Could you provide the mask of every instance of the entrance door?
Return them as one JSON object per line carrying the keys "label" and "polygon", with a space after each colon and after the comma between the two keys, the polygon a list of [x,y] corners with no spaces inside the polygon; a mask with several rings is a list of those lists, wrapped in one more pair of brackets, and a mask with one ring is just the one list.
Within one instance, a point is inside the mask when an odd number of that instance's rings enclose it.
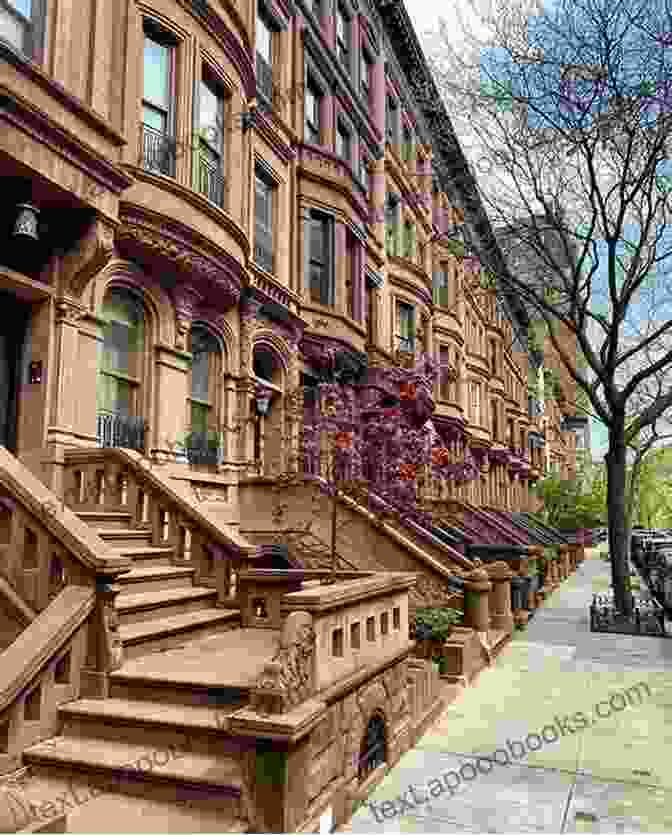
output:
{"label": "entrance door", "polygon": [[22,378],[28,373],[25,361],[28,337],[29,307],[8,293],[0,292],[0,443],[13,453],[17,453],[17,429],[21,384],[28,381]]}

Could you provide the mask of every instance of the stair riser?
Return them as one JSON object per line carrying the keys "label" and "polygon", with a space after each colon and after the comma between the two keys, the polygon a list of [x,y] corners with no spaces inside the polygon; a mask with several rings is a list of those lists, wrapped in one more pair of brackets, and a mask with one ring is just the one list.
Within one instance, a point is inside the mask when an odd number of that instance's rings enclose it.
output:
{"label": "stair riser", "polygon": [[152,652],[163,651],[181,646],[187,642],[207,637],[240,628],[240,622],[229,622],[219,624],[209,624],[189,629],[181,630],[178,634],[154,638],[147,638],[135,643],[124,643],[124,660],[132,660]]}
{"label": "stair riser", "polygon": [[[181,785],[178,781],[166,779],[161,780],[159,767],[145,779],[108,770],[95,770],[73,764],[65,763],[61,764],[42,761],[33,761],[32,769],[36,776],[59,779],[70,778],[80,782],[85,779],[87,787],[103,792],[118,793],[142,797],[150,800],[174,805],[176,801],[183,802],[210,809],[220,809],[222,814],[239,818],[243,817],[241,797],[237,789],[225,786],[207,786]],[[106,823],[102,822],[103,828],[114,829],[113,820]],[[138,829],[142,830],[142,825],[139,821]]]}
{"label": "stair riser", "polygon": [[128,529],[131,525],[131,519],[128,515],[123,515],[119,518],[108,518],[103,514],[95,514],[90,517],[84,517],[82,521],[94,529],[108,529],[121,530]]}
{"label": "stair riser", "polygon": [[[87,717],[63,715],[64,723],[62,734],[69,737],[90,738],[135,744],[141,739],[143,747],[159,763],[176,760],[188,754],[216,755],[224,764],[229,761],[239,762],[241,755],[241,745],[223,731],[214,730],[210,731],[197,728],[185,729],[176,729],[164,726],[139,723],[107,716]],[[212,708],[213,721],[225,725],[226,716]]]}
{"label": "stair riser", "polygon": [[171,554],[167,553],[166,554],[156,555],[152,554],[144,555],[139,555],[133,554],[132,559],[134,566],[139,568],[141,567],[146,568],[160,566],[174,565],[175,562]]}
{"label": "stair riser", "polygon": [[120,536],[119,534],[107,535],[107,533],[100,534],[100,537],[114,549],[120,549],[125,547],[132,548],[139,548],[145,546],[152,546],[151,532],[147,531],[146,533],[135,535],[128,535]]}
{"label": "stair riser", "polygon": [[191,600],[172,603],[169,602],[162,605],[157,605],[151,608],[135,611],[127,611],[119,610],[119,618],[121,626],[148,622],[158,618],[185,613],[200,611],[205,608],[215,605],[217,599],[217,595],[214,591],[212,594]]}
{"label": "stair riser", "polygon": [[130,580],[123,577],[119,578],[120,593],[117,600],[123,599],[125,594],[131,594],[172,589],[183,588],[192,584],[193,571],[192,573],[179,575],[174,577],[162,577],[154,579],[140,580]]}
{"label": "stair riser", "polygon": [[248,695],[246,691],[235,688],[223,688],[219,689],[211,688],[201,690],[191,687],[185,687],[157,686],[151,683],[138,680],[125,680],[119,681],[112,678],[110,682],[110,698],[156,702],[163,704],[196,706],[213,705],[213,710],[219,709],[225,712],[232,711],[248,703]]}

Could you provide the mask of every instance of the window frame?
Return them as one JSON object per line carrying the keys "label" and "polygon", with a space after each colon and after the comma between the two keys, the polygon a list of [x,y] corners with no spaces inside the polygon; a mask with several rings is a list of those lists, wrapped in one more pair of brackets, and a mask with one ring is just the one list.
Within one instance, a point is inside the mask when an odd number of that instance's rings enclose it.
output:
{"label": "window frame", "polygon": [[[310,302],[327,307],[335,307],[335,274],[333,254],[335,250],[335,216],[312,207],[308,213],[307,220],[308,232],[306,244],[307,249],[306,258],[307,273],[306,278],[306,285]],[[323,258],[318,261],[313,252],[313,237],[312,233],[313,223],[322,223],[324,232],[322,240],[326,242]],[[314,298],[314,291],[315,287],[312,268],[315,263],[323,272],[320,284],[319,298]]]}
{"label": "window frame", "polygon": [[0,0],[0,12],[4,11],[9,19],[17,21],[22,37],[22,42],[20,46],[8,39],[2,38],[3,42],[8,44],[28,59],[37,63],[42,63],[43,55],[46,24],[46,0],[32,0],[30,18],[26,16],[11,4],[11,0]]}
{"label": "window frame", "polygon": [[[255,60],[256,92],[261,95],[262,100],[273,108],[275,94],[275,79],[274,64],[276,56],[276,46],[278,27],[262,0],[257,0],[255,24]],[[261,22],[268,33],[269,50],[270,54],[268,58],[259,51],[258,47],[259,43],[258,30],[259,22]],[[266,90],[259,73],[258,64],[259,58],[264,63],[262,75],[268,74],[270,80],[270,91]]]}
{"label": "window frame", "polygon": [[[352,44],[352,17],[345,5],[341,0],[336,0],[335,9],[335,13],[336,55],[339,63],[346,71],[350,76],[352,73],[352,57],[353,53]],[[342,39],[339,29],[339,21],[343,22],[344,37]]]}
{"label": "window frame", "polygon": [[[226,181],[225,171],[226,155],[226,147],[224,126],[228,104],[228,96],[225,88],[204,63],[202,67],[201,76],[198,82],[198,98],[196,110],[197,119],[196,124],[196,153],[195,163],[197,167],[196,176],[196,190],[210,201],[223,208],[225,203]],[[218,142],[219,148],[203,135],[202,116],[202,98],[203,86],[216,98],[218,112],[217,117],[220,123]],[[206,187],[202,187],[204,170],[208,172],[205,177]]]}
{"label": "window frame", "polygon": [[399,132],[400,104],[397,98],[388,90],[386,93],[386,117],[385,136],[387,144],[396,149],[398,144]]}
{"label": "window frame", "polygon": [[[276,242],[277,189],[278,184],[271,174],[261,162],[257,160],[254,167],[254,218],[253,259],[256,265],[265,271],[274,274],[276,265],[276,254],[275,250]],[[258,183],[263,184],[267,194],[270,216],[270,222],[267,227],[262,229],[259,224],[259,218],[257,210],[258,190]],[[258,245],[258,237],[267,237],[268,252],[263,251],[264,247]],[[261,228],[262,235],[258,236]],[[268,260],[264,259],[268,256]]]}
{"label": "window frame", "polygon": [[[348,162],[352,167],[353,153],[353,132],[340,115],[337,120],[336,133],[336,143],[335,152],[339,159]],[[348,152],[344,155],[339,148],[339,140],[344,143],[344,147]]]}
{"label": "window frame", "polygon": [[370,104],[372,96],[372,78],[374,61],[368,49],[363,44],[360,48],[360,83],[359,87],[361,96],[367,104]]}
{"label": "window frame", "polygon": [[[395,301],[395,327],[394,331],[395,345],[395,350],[411,354],[415,353],[415,346],[416,310],[414,305],[404,299],[397,298]],[[405,310],[410,312],[407,321],[410,333],[407,337],[403,333],[402,319],[401,312]]]}
{"label": "window frame", "polygon": [[203,324],[197,322],[191,325],[189,351],[195,356],[193,341],[193,331],[202,332],[215,350],[202,351],[208,355],[207,378],[207,398],[197,397],[194,392],[193,359],[189,372],[188,418],[190,431],[200,431],[194,429],[194,406],[207,409],[207,416],[205,433],[212,431],[217,431],[219,404],[219,394],[217,382],[221,375],[222,365],[222,351],[216,336]]}
{"label": "window frame", "polygon": [[[322,87],[311,72],[307,70],[304,92],[304,141],[308,141],[312,144],[321,145],[323,137],[322,114],[322,109],[324,98],[324,91]],[[309,91],[313,94],[316,112],[312,114],[317,117],[317,125],[312,124],[308,119],[307,106],[308,99],[307,95]],[[317,141],[312,137],[308,138],[307,130],[316,131],[317,135]]]}

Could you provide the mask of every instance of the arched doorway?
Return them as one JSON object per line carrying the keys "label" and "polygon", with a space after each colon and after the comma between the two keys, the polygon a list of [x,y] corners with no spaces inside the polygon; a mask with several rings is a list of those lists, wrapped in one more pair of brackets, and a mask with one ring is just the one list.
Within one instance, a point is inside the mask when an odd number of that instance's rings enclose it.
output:
{"label": "arched doorway", "polygon": [[375,713],[369,720],[360,748],[358,775],[359,780],[366,779],[376,768],[387,762],[387,744],[385,718],[379,713]]}
{"label": "arched doorway", "polygon": [[100,313],[105,321],[103,328],[104,335],[98,382],[98,405],[97,428],[98,443],[102,446],[125,447],[144,452],[147,424],[142,413],[143,372],[145,367],[145,322],[142,304],[133,294],[122,288],[112,288],[106,296]]}

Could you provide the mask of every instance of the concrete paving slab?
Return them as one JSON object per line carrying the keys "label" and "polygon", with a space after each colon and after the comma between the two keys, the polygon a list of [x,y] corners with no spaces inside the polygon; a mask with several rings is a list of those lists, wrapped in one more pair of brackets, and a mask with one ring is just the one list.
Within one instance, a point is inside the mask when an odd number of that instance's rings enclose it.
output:
{"label": "concrete paving slab", "polygon": [[[588,608],[593,592],[610,588],[609,565],[594,551],[577,572],[556,591],[489,668],[481,673],[474,687],[462,691],[412,751],[408,752],[368,799],[370,804],[391,803],[392,818],[384,819],[379,806],[362,806],[352,821],[352,832],[641,832],[672,831],[672,772],[668,767],[672,735],[672,640],[589,633]],[[528,751],[515,765],[499,765],[469,781],[462,780],[452,794],[447,790],[423,804],[405,808],[399,797],[411,787],[431,793],[430,778],[477,762],[474,755],[504,758],[494,751],[514,740],[525,742]],[[544,733],[543,746],[534,752],[528,749],[529,734]],[[552,726],[565,733],[553,741]],[[373,809],[380,810],[377,822]]]}

